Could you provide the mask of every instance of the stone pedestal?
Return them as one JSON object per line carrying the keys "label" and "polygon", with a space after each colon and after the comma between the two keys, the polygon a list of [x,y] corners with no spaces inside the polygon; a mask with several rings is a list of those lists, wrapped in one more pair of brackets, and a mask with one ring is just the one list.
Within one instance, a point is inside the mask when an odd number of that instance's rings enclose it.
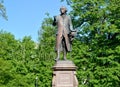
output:
{"label": "stone pedestal", "polygon": [[55,65],[53,67],[53,76],[52,83],[52,87],[78,87],[78,81],[76,77],[76,67],[72,61],[57,61]]}

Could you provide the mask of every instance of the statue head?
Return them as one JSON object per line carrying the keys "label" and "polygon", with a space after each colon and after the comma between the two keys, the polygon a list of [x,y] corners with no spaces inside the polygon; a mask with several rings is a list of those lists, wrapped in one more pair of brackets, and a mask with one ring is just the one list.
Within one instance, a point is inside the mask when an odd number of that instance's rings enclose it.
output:
{"label": "statue head", "polygon": [[62,13],[66,13],[67,12],[67,8],[64,6],[63,5],[60,9],[61,14]]}

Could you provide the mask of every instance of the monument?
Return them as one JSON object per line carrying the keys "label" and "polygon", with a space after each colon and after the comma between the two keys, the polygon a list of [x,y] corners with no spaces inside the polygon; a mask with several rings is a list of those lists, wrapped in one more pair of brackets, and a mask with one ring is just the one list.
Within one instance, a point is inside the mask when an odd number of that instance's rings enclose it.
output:
{"label": "monument", "polygon": [[[56,16],[54,16],[54,20],[53,25],[56,26],[57,24],[56,40],[56,44],[55,48],[56,54],[57,55],[56,60],[55,58],[56,63],[53,67],[53,72],[52,87],[78,87],[78,81],[76,77],[76,67],[74,63],[71,61],[66,59],[68,58],[66,56],[68,51],[69,53],[71,50],[72,41],[75,35],[76,31],[77,30],[73,30],[73,28],[71,18],[68,14],[67,16],[67,8],[63,6],[60,9],[60,15]],[[63,59],[65,60],[60,60],[60,52],[63,51]]]}
{"label": "monument", "polygon": [[64,60],[66,60],[66,56],[67,52],[70,52],[71,50],[71,43],[74,36],[76,32],[76,30],[73,30],[72,22],[71,21],[71,17],[68,15],[67,15],[66,11],[67,13],[67,8],[63,6],[60,8],[60,10],[61,14],[57,16],[54,16],[54,20],[53,24],[54,26],[57,25],[57,29],[58,27],[56,34],[56,45],[55,50],[57,54],[57,58],[54,60],[58,61],[60,58],[60,52],[63,51]]}

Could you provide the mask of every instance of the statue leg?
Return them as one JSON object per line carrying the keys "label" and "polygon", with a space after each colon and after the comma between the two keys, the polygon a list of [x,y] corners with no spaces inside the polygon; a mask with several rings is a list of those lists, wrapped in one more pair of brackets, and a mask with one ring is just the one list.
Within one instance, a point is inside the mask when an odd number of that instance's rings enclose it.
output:
{"label": "statue leg", "polygon": [[60,59],[60,51],[62,38],[62,34],[58,34],[56,40],[57,41],[56,46],[57,54],[56,52],[57,58],[54,60],[57,61]]}
{"label": "statue leg", "polygon": [[63,44],[63,56],[64,60],[67,60],[66,56],[67,54],[65,41],[65,37],[62,44]]}
{"label": "statue leg", "polygon": [[65,47],[64,48],[63,54],[64,56],[64,60],[67,60],[66,56],[67,54]]}
{"label": "statue leg", "polygon": [[58,57],[54,60],[57,61],[60,59],[60,51],[58,49],[56,54],[57,56]]}

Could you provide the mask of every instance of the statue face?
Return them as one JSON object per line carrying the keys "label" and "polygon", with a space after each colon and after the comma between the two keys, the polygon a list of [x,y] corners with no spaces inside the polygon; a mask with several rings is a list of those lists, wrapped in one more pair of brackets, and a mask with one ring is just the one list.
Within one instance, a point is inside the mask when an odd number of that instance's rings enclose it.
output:
{"label": "statue face", "polygon": [[66,9],[65,8],[61,8],[60,11],[62,14],[65,13],[66,13]]}

